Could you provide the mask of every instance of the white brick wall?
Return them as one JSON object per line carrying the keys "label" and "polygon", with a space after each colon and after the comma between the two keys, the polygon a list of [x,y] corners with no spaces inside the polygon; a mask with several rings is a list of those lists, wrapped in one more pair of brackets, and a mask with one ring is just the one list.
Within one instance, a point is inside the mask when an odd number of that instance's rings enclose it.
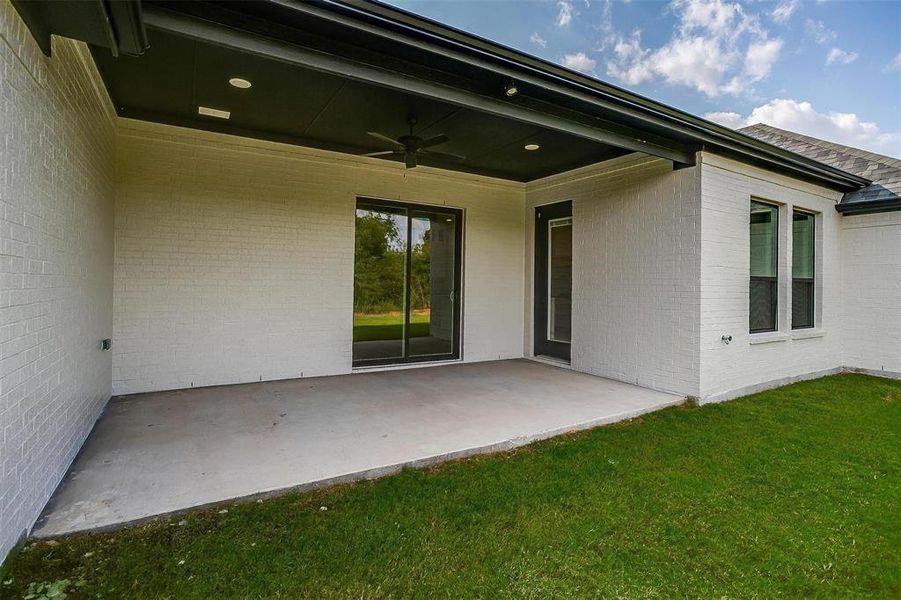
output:
{"label": "white brick wall", "polygon": [[4,0],[0,2],[0,563],[18,538],[30,528],[65,472],[110,396],[111,356],[98,348],[99,341],[112,333],[113,112],[85,47],[68,40],[54,39],[52,60],[43,56],[10,4]]}
{"label": "white brick wall", "polygon": [[[527,184],[526,200],[527,244],[526,323],[532,324],[532,292],[534,208],[542,204],[572,200],[574,236],[572,366],[578,370],[647,387],[693,395],[698,395],[698,353],[700,253],[700,168],[673,171],[671,162],[634,154]],[[525,335],[525,353],[532,353],[531,324]]]}
{"label": "white brick wall", "polygon": [[841,219],[842,253],[842,279],[843,301],[842,322],[844,334],[843,361],[844,366],[901,377],[901,211],[868,215],[846,216]]}
{"label": "white brick wall", "polygon": [[[706,153],[702,153],[702,212],[700,366],[701,400],[728,399],[768,384],[842,367],[841,286],[841,218],[834,208],[840,193]],[[749,335],[749,204],[751,197],[784,205],[780,213],[780,288],[779,293],[780,333]],[[787,240],[792,206],[818,212],[817,228],[816,293],[817,298],[816,331],[802,330],[792,332],[789,325],[791,247]],[[732,335],[732,344],[723,344],[722,335]]]}
{"label": "white brick wall", "polygon": [[468,361],[522,357],[523,221],[523,190],[521,184],[418,167],[405,173],[400,165],[359,157],[133,121],[120,121],[117,172],[113,388],[116,394],[196,386],[345,373],[351,370],[354,222],[355,197],[359,195],[448,205],[465,209],[464,304],[463,357]]}
{"label": "white brick wall", "polygon": [[[56,38],[53,59],[43,57],[8,2],[0,0],[0,417],[0,560],[31,525],[65,472],[111,394],[349,372],[351,364],[354,199],[358,194],[465,208],[463,357],[468,362],[530,355],[534,206],[571,199],[574,207],[574,369],[647,386],[720,401],[769,384],[845,366],[901,374],[901,213],[839,218],[832,207],[841,194],[703,152],[701,166],[674,172],[669,162],[635,154],[523,185],[422,167],[409,171],[381,161],[146,123],[114,120],[112,108],[84,45]],[[754,338],[748,334],[748,206],[751,196],[783,204],[783,218],[796,206],[817,212],[817,329],[793,334],[788,319],[790,246],[783,242],[780,334]],[[114,353],[100,352],[98,342],[113,333]]]}

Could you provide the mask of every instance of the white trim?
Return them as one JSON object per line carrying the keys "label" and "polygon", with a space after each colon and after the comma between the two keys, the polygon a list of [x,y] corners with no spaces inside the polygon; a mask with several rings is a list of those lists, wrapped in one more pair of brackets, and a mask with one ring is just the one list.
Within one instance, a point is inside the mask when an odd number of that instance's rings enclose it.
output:
{"label": "white trim", "polygon": [[574,370],[571,364],[571,362],[544,355],[535,355],[524,357],[525,359],[544,364],[572,370]]}
{"label": "white trim", "polygon": [[[383,174],[392,174],[403,180],[439,178],[451,180],[457,185],[473,185],[481,187],[493,187],[524,192],[525,183],[420,165],[414,169],[406,169],[403,164],[381,159],[319,149],[305,146],[184,127],[175,125],[167,125],[119,117],[116,122],[116,132],[118,136],[210,148],[220,151],[245,153],[285,160],[295,160],[331,166],[346,165],[379,172]],[[401,196],[386,199],[402,200]]]}
{"label": "white trim", "polygon": [[[575,183],[582,180],[611,175],[612,174],[670,161],[638,152],[581,167],[560,173],[554,174],[525,183],[526,192],[531,193],[563,185]],[[555,203],[559,201],[551,201]]]}
{"label": "white trim", "polygon": [[791,338],[788,334],[780,331],[775,331],[773,332],[767,332],[750,334],[749,341],[750,345],[764,344],[776,342],[784,342]]}
{"label": "white trim", "polygon": [[826,331],[820,328],[806,328],[802,329],[797,329],[792,331],[791,338],[796,340],[816,338],[820,338],[826,336]]}
{"label": "white trim", "polygon": [[403,363],[388,365],[379,365],[355,367],[351,368],[351,373],[375,372],[422,368],[445,365],[463,363],[462,357],[457,359],[433,361],[426,361],[410,363]]}

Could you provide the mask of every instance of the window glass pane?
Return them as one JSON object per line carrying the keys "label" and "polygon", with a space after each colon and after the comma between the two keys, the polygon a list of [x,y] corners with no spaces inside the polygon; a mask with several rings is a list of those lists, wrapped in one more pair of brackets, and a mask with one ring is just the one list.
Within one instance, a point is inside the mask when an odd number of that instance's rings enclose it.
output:
{"label": "window glass pane", "polygon": [[770,205],[752,201],[751,206],[750,231],[751,263],[751,277],[777,277],[777,235],[778,207]]}
{"label": "window glass pane", "polygon": [[777,274],[778,252],[778,207],[763,203],[752,201],[750,205],[750,274],[749,297],[749,328],[751,333],[777,330],[777,321],[777,295],[778,283]]}
{"label": "window glass pane", "polygon": [[777,322],[776,307],[776,298],[777,286],[776,279],[760,278],[752,278],[750,284],[750,333],[758,332],[775,331]]}
{"label": "window glass pane", "polygon": [[813,214],[794,212],[792,227],[792,245],[793,257],[792,274],[793,278],[801,278],[814,279],[814,227],[815,219]]}
{"label": "window glass pane", "polygon": [[813,280],[793,280],[792,291],[792,329],[806,328],[810,328],[814,326],[814,284]]}
{"label": "window glass pane", "polygon": [[792,268],[792,329],[809,328],[814,326],[814,287],[815,265],[815,216],[811,214],[802,212],[793,212],[792,229],[792,247],[793,251]]}

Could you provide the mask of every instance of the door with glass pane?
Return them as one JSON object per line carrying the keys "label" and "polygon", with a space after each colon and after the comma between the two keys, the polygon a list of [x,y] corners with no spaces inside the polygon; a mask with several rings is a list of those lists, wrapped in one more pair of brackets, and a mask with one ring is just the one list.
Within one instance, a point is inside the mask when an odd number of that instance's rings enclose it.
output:
{"label": "door with glass pane", "polygon": [[359,199],[356,206],[355,236],[353,343],[353,365],[362,366],[454,359],[459,357],[462,214],[461,210],[369,199]]}
{"label": "door with glass pane", "polygon": [[572,232],[572,202],[563,202],[536,208],[535,253],[535,275],[534,354],[552,357],[568,361],[572,355],[570,350],[572,327],[572,263],[573,255]]}

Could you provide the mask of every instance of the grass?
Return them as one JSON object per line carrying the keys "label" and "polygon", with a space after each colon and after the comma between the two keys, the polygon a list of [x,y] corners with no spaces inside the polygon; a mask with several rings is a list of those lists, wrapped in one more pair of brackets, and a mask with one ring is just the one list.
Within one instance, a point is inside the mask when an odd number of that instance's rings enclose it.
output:
{"label": "grass", "polygon": [[53,542],[30,542],[9,560],[0,587],[0,596],[21,597],[41,586],[63,588],[71,597],[188,598],[249,597],[257,598],[510,597],[532,598],[597,596],[650,598],[899,597],[901,588],[901,382],[856,375],[841,375],[789,386],[723,404],[669,409],[631,422],[549,440],[505,454],[469,459],[377,480],[194,513],[115,532],[81,535]]}
{"label": "grass", "polygon": [[[398,340],[402,339],[403,329],[403,315],[398,313],[370,314],[364,314],[354,313],[353,341]],[[410,337],[420,337],[430,335],[430,317],[428,313],[412,312],[410,322]]]}

